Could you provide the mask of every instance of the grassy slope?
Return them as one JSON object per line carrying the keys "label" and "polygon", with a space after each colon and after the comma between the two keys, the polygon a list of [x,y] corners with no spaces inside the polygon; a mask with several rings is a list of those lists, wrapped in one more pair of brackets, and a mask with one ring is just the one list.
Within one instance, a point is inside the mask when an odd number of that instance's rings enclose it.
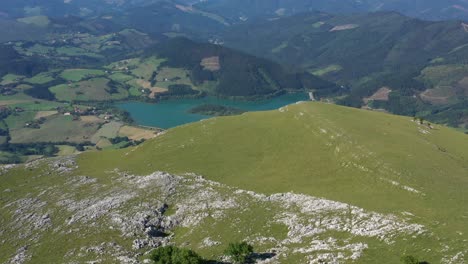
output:
{"label": "grassy slope", "polygon": [[[225,184],[265,193],[294,191],[348,203],[379,212],[403,213],[410,212],[434,234],[436,238],[426,239],[412,239],[396,243],[391,250],[387,248],[371,247],[363,261],[389,256],[389,263],[395,263],[402,252],[416,252],[431,262],[438,263],[444,254],[454,254],[467,247],[467,228],[468,206],[466,202],[466,190],[468,186],[468,143],[467,136],[448,128],[438,126],[431,130],[414,122],[409,118],[318,103],[307,103],[287,107],[280,111],[250,113],[235,117],[217,118],[172,129],[167,134],[140,146],[134,151],[126,149],[105,153],[88,153],[79,157],[83,176],[118,167],[123,170],[145,174],[157,170],[162,170],[176,173],[194,172]],[[415,193],[404,189],[405,185],[421,192]],[[441,253],[444,243],[451,248],[445,253]],[[389,181],[399,182],[399,187]],[[429,247],[433,251],[425,252]]]}

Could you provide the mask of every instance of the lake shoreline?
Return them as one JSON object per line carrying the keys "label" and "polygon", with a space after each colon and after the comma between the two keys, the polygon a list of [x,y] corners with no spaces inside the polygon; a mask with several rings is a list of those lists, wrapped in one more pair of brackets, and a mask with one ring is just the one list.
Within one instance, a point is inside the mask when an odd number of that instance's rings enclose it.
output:
{"label": "lake shoreline", "polygon": [[127,111],[134,120],[136,125],[140,125],[164,129],[168,129],[174,127],[185,124],[199,121],[203,119],[211,118],[212,116],[190,113],[190,110],[198,106],[209,104],[223,106],[229,108],[236,108],[247,112],[254,111],[265,111],[277,109],[286,105],[295,103],[299,101],[307,101],[309,98],[307,93],[287,93],[268,99],[258,100],[252,101],[228,99],[216,97],[206,97],[194,99],[173,99],[163,100],[156,103],[137,101],[133,101],[119,102],[114,105],[118,108]]}

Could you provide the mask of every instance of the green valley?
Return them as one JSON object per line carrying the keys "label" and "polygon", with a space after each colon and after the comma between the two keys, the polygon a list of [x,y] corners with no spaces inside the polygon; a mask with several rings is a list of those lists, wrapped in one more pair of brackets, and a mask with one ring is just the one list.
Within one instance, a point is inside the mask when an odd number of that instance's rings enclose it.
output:
{"label": "green valley", "polygon": [[3,0],[0,4],[0,264],[305,264],[466,264],[468,258],[468,21],[468,3],[463,0],[142,0]]}
{"label": "green valley", "polygon": [[[466,48],[468,37],[464,21],[425,21],[404,16],[394,12],[382,12],[347,15],[335,15],[317,12],[312,12],[273,20],[255,21],[230,27],[223,40],[226,46],[232,47],[294,67],[302,67],[314,74],[341,85],[342,89],[336,91],[326,90],[315,95],[331,98],[337,103],[349,106],[383,109],[396,114],[420,116],[435,122],[447,124],[464,129],[466,125],[466,96],[463,78],[467,76],[464,69],[468,55]],[[384,88],[391,89],[389,96],[376,100],[365,100]],[[441,75],[445,75],[445,84],[434,80]],[[444,86],[442,94],[434,94],[434,89],[441,90],[440,85]]]}

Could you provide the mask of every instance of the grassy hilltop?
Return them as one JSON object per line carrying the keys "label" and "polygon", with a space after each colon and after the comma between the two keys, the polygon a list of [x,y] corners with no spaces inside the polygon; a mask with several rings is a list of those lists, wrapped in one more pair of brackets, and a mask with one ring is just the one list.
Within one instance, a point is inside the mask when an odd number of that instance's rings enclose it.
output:
{"label": "grassy hilltop", "polygon": [[[135,230],[130,236],[126,224],[134,223],[139,212],[158,212],[159,228],[171,236],[164,238],[178,245],[193,248],[207,258],[218,259],[229,241],[248,239],[260,253],[276,250],[276,259],[282,263],[303,263],[307,261],[334,260],[348,263],[398,263],[402,254],[414,255],[430,263],[463,263],[468,240],[466,190],[468,186],[468,136],[451,129],[437,125],[421,124],[411,118],[320,103],[300,103],[273,111],[249,113],[232,117],[214,118],[172,129],[165,134],[134,148],[81,154],[73,161],[56,166],[41,162],[27,169],[20,166],[2,174],[2,197],[0,204],[4,210],[0,219],[3,232],[13,238],[22,233],[10,221],[26,199],[33,199],[31,210],[48,211],[52,227],[43,232],[36,228],[33,244],[25,236],[0,251],[0,263],[21,252],[16,248],[29,242],[28,254],[35,260],[61,262],[66,253],[75,252],[70,259],[79,261],[100,259],[107,263],[123,252],[129,256],[148,251],[152,244],[135,248],[135,239],[144,235]],[[85,249],[92,245],[101,245],[101,253]],[[157,170],[185,177],[154,174]],[[203,180],[185,173],[196,173],[211,181]],[[59,246],[60,250],[54,253],[42,250]],[[115,242],[117,246],[108,247],[108,242]],[[74,241],[65,245],[70,238]]]}

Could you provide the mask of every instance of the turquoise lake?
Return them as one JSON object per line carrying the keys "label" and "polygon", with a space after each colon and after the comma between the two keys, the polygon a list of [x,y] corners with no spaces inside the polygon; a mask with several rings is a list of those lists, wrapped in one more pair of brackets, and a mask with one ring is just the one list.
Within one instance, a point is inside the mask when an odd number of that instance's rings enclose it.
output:
{"label": "turquoise lake", "polygon": [[265,100],[257,101],[242,101],[222,99],[213,97],[209,97],[198,99],[181,99],[167,100],[152,104],[134,101],[121,103],[117,104],[118,107],[129,112],[136,123],[140,125],[156,127],[165,129],[170,128],[188,123],[195,122],[203,119],[210,118],[210,116],[189,113],[189,110],[197,106],[205,104],[214,104],[238,108],[247,111],[261,111],[277,109],[283,106],[297,102],[308,100],[308,95],[304,93],[296,93],[292,94],[287,94],[277,97]]}

